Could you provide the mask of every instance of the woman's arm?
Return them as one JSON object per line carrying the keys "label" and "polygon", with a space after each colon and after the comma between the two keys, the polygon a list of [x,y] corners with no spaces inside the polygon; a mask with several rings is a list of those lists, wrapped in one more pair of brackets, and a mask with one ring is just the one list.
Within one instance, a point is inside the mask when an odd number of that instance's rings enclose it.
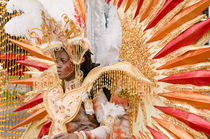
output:
{"label": "woman's arm", "polygon": [[111,138],[113,134],[113,127],[116,120],[120,120],[118,118],[122,117],[125,113],[125,112],[122,106],[116,105],[108,101],[106,96],[103,91],[102,89],[101,91],[93,100],[93,108],[95,112],[96,118],[100,125],[99,127],[89,131],[85,131],[77,132],[77,134],[83,138],[90,139],[94,139],[98,138],[103,139]]}
{"label": "woman's arm", "polygon": [[104,93],[103,94],[103,90],[101,90],[101,93],[100,93],[93,99],[92,104],[93,102],[93,107],[96,117],[97,121],[101,124],[101,126],[98,126],[100,127],[93,129],[95,130],[87,131],[82,131],[76,134],[81,135],[82,138],[93,139],[97,138],[104,139],[108,138],[110,135],[112,131],[111,127],[104,125],[102,126],[102,124],[104,120],[104,113],[105,115],[103,107],[107,102],[108,104],[108,101]]}

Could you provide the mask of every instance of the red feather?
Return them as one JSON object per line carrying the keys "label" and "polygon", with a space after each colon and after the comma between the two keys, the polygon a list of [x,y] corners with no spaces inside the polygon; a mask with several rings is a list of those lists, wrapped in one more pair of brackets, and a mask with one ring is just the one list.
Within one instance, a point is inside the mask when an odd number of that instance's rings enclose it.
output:
{"label": "red feather", "polygon": [[187,22],[195,18],[201,14],[202,12],[203,11],[209,6],[210,2],[209,0],[200,0],[200,1],[184,9],[180,12],[170,21],[159,29],[147,42],[148,43],[160,40],[162,39],[169,34],[174,30],[176,29]]}
{"label": "red feather", "polygon": [[208,19],[204,21],[197,24],[196,24],[188,29],[180,35],[167,44],[164,48],[155,55],[153,59],[157,59],[163,57],[172,52],[180,48],[191,44],[196,41],[210,29],[210,20],[208,17]]}
{"label": "red feather", "polygon": [[32,45],[33,44],[27,44],[29,43],[22,42],[15,40],[9,38],[8,40],[20,47],[25,50],[29,52],[34,56],[38,57],[39,58],[48,60],[53,61],[53,59],[52,58],[48,56],[43,54],[40,48],[37,47]]}
{"label": "red feather", "polygon": [[155,139],[166,139],[166,137],[161,134],[157,131],[148,126],[146,126],[149,130]]}
{"label": "red feather", "polygon": [[38,139],[41,139],[42,136],[49,132],[50,127],[52,123],[51,122],[49,119],[42,127],[40,132],[38,136]]}
{"label": "red feather", "polygon": [[119,9],[122,4],[123,0],[119,0],[117,8],[118,7]]}
{"label": "red feather", "polygon": [[184,1],[182,0],[167,0],[162,8],[157,14],[154,18],[147,26],[144,31],[153,27],[166,15],[171,11],[178,5],[182,2]]}
{"label": "red feather", "polygon": [[183,122],[189,126],[190,127],[194,129],[205,133],[206,134],[210,135],[210,122],[192,113],[186,112],[182,110],[173,108],[172,107],[168,107],[154,106],[156,108],[167,114],[172,116]]}
{"label": "red feather", "polygon": [[210,85],[210,70],[198,70],[196,71],[195,71],[184,73],[172,75],[163,79],[159,80],[159,81],[175,84],[190,84],[199,86],[206,85]]}
{"label": "red feather", "polygon": [[145,0],[138,0],[137,7],[134,17],[134,20],[138,15],[139,13],[141,8],[144,1]]}
{"label": "red feather", "polygon": [[27,109],[31,108],[43,102],[43,93],[38,95],[37,96],[25,103],[14,111],[15,112],[21,111]]}
{"label": "red feather", "polygon": [[16,62],[21,64],[21,65],[33,67],[39,70],[40,71],[44,71],[50,68],[50,66],[46,65],[45,64],[34,61],[24,60],[19,60],[21,61],[16,61]]}
{"label": "red feather", "polygon": [[111,0],[105,0],[105,2],[107,2],[109,4]]}

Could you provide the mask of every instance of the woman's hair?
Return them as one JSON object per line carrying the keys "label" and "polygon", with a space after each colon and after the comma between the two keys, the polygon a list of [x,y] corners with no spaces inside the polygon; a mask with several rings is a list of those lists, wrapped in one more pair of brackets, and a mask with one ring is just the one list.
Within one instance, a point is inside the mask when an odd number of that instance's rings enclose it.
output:
{"label": "woman's hair", "polygon": [[95,67],[99,65],[97,65],[93,63],[92,64],[91,55],[92,54],[89,50],[84,54],[83,58],[84,56],[85,60],[80,66],[80,69],[83,73],[84,75],[84,79],[91,70]]}
{"label": "woman's hair", "polygon": [[[94,68],[100,65],[98,64],[92,63],[91,57],[92,53],[88,50],[85,54],[84,56],[85,60],[80,66],[80,70],[83,72],[84,76],[84,79],[90,71]],[[111,96],[111,95],[109,90],[105,88],[103,88],[103,91],[106,96],[109,101]],[[93,93],[93,91],[91,91],[92,98],[94,96]]]}

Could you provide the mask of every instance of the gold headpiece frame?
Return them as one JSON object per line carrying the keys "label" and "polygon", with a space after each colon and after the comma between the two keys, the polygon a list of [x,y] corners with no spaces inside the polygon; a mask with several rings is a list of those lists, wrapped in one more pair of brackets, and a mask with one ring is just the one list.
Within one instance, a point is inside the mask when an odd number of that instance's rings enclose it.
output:
{"label": "gold headpiece frame", "polygon": [[[35,28],[29,31],[30,35],[31,38],[35,38],[36,44],[40,46],[45,54],[46,53],[47,53],[51,55],[54,60],[55,60],[55,51],[59,51],[62,47],[68,54],[72,62],[77,65],[81,63],[81,60],[85,53],[90,48],[90,44],[88,40],[84,37],[85,35],[85,29],[82,29],[78,23],[68,18],[69,17],[65,14],[62,15],[63,19],[64,19],[65,25],[63,26],[59,23],[53,18],[48,16],[43,12],[42,15],[42,22],[41,29],[39,29]],[[41,32],[41,37],[38,35],[37,30]]]}

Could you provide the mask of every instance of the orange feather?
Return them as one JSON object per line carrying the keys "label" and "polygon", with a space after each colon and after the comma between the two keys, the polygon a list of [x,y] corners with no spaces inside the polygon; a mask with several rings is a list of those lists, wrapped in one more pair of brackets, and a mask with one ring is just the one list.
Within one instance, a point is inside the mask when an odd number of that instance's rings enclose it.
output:
{"label": "orange feather", "polygon": [[168,93],[162,93],[158,94],[158,95],[166,98],[172,100],[176,100],[180,101],[185,102],[197,108],[210,109],[210,96],[208,95],[202,94],[195,92],[170,92]]}
{"label": "orange feather", "polygon": [[158,70],[167,69],[175,67],[180,66],[191,64],[195,64],[206,60],[209,58],[210,58],[210,48],[203,48],[201,49],[190,51],[170,61],[158,68],[156,69]]}
{"label": "orange feather", "polygon": [[165,120],[160,119],[153,117],[152,117],[155,121],[167,130],[174,134],[175,135],[180,138],[190,139],[194,139],[191,135],[184,130],[180,128],[180,127],[169,122]]}
{"label": "orange feather", "polygon": [[28,79],[23,79],[11,81],[10,80],[9,84],[20,84],[29,85],[33,86],[33,82],[37,80],[37,78],[26,78]]}
{"label": "orange feather", "polygon": [[40,48],[37,47],[27,43],[22,42],[12,39],[9,38],[8,40],[17,45],[25,50],[29,52],[33,55],[39,58],[48,60],[52,61],[52,58],[43,54]]}
{"label": "orange feather", "polygon": [[131,5],[133,1],[134,0],[128,0],[126,5],[124,13],[125,12],[127,12],[127,11]]}
{"label": "orange feather", "polygon": [[24,120],[18,124],[14,126],[11,128],[9,129],[11,130],[15,129],[21,126],[25,125],[34,121],[39,120],[43,118],[47,115],[47,110],[46,112],[45,108],[43,108],[39,110],[32,114]]}
{"label": "orange feather", "polygon": [[86,14],[85,5],[85,4],[83,0],[76,0],[77,4],[78,4],[79,12],[80,13],[83,20],[84,24],[86,23],[86,17],[85,12]]}
{"label": "orange feather", "polygon": [[150,0],[148,7],[146,8],[141,17],[140,22],[144,21],[144,19],[146,19],[152,12],[157,4],[158,2],[159,4],[160,0]]}

